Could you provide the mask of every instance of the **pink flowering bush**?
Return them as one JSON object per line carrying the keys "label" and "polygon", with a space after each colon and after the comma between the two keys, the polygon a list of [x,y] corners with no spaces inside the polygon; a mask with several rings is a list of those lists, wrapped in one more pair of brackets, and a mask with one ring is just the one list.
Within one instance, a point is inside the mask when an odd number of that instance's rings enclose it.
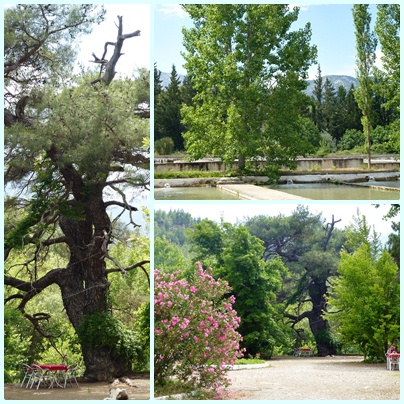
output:
{"label": "pink flowering bush", "polygon": [[155,356],[154,360],[155,384],[162,386],[169,380],[173,378],[182,384],[187,391],[194,390],[201,392],[209,392],[214,396],[220,394],[221,389],[228,386],[230,382],[226,375],[226,369],[228,365],[233,365],[236,359],[243,355],[240,351],[239,342],[242,336],[235,330],[239,327],[240,319],[232,306],[235,300],[234,296],[223,298],[229,291],[228,283],[222,280],[215,280],[211,274],[212,269],[205,271],[198,262],[198,270],[194,277],[193,286],[185,280],[179,278],[181,271],[167,275],[156,269],[154,274],[155,282],[154,308],[155,322]]}

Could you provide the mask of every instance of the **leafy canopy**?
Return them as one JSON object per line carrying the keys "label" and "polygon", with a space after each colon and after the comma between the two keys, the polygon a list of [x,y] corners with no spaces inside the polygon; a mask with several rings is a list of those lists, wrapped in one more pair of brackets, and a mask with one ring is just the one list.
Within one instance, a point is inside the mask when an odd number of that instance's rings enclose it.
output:
{"label": "leafy canopy", "polygon": [[290,31],[291,25],[298,17],[298,7],[290,11],[287,5],[187,5],[183,6],[194,22],[194,28],[184,29],[185,65],[196,93],[192,106],[182,106],[183,122],[188,126],[188,131],[184,134],[187,150],[196,159],[208,153],[222,158],[227,165],[233,164],[235,158],[239,158],[239,167],[243,169],[245,159],[266,158],[268,167],[284,164],[291,165],[290,160],[306,150],[307,143],[300,138],[299,113],[307,100],[302,91],[306,86],[307,70],[316,55],[316,49],[309,45],[311,35],[310,24],[297,31]]}

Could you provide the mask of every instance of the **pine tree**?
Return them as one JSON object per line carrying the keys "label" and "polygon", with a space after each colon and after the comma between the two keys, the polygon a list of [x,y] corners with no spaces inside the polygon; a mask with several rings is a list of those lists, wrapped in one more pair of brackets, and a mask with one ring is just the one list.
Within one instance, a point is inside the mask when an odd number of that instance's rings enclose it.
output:
{"label": "pine tree", "polygon": [[321,73],[321,68],[318,64],[318,70],[317,75],[314,81],[313,97],[315,101],[313,119],[316,125],[321,132],[325,129],[324,125],[323,116],[323,108],[324,96],[323,79]]}

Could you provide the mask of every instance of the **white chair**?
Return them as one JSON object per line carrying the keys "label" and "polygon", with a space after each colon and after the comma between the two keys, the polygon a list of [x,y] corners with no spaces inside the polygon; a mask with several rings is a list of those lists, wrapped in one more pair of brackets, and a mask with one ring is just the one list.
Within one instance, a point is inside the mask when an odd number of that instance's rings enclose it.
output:
{"label": "white chair", "polygon": [[28,365],[27,364],[23,364],[22,363],[21,368],[24,374],[20,387],[24,387],[24,383],[27,379],[26,389],[30,383],[33,372],[32,368]]}
{"label": "white chair", "polygon": [[71,385],[73,385],[73,380],[76,384],[78,388],[79,386],[76,377],[79,366],[78,364],[74,364],[76,365],[72,365],[68,366],[68,370],[65,373],[64,388],[66,388],[68,382],[70,382]]}
{"label": "white chair", "polygon": [[35,365],[31,365],[32,373],[30,388],[32,388],[35,384],[36,386],[37,391],[41,385],[49,387],[53,387],[53,382],[54,382],[52,373],[47,370],[42,369],[40,366],[33,364]]}
{"label": "white chair", "polygon": [[389,357],[388,355],[387,360],[387,367],[390,371],[394,369],[399,370],[399,366],[400,358],[399,356],[393,356]]}

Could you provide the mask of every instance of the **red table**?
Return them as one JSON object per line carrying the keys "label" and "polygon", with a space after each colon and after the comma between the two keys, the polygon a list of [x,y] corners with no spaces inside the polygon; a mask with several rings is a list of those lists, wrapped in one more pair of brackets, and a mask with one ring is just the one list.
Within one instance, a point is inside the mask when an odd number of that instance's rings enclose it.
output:
{"label": "red table", "polygon": [[39,367],[44,370],[55,371],[67,371],[69,367],[63,364],[40,364]]}
{"label": "red table", "polygon": [[[36,369],[40,368],[43,372],[40,376],[39,374],[37,378],[38,383],[37,388],[38,389],[41,383],[49,383],[49,388],[53,388],[54,383],[55,384],[60,387],[65,387],[61,384],[63,383],[64,385],[66,372],[68,371],[68,366],[63,364],[38,364],[36,365],[31,365],[31,369],[35,372],[35,368]],[[31,386],[32,387],[34,381]]]}
{"label": "red table", "polygon": [[295,348],[295,351],[294,356],[311,356],[313,353],[313,349],[311,348]]}

